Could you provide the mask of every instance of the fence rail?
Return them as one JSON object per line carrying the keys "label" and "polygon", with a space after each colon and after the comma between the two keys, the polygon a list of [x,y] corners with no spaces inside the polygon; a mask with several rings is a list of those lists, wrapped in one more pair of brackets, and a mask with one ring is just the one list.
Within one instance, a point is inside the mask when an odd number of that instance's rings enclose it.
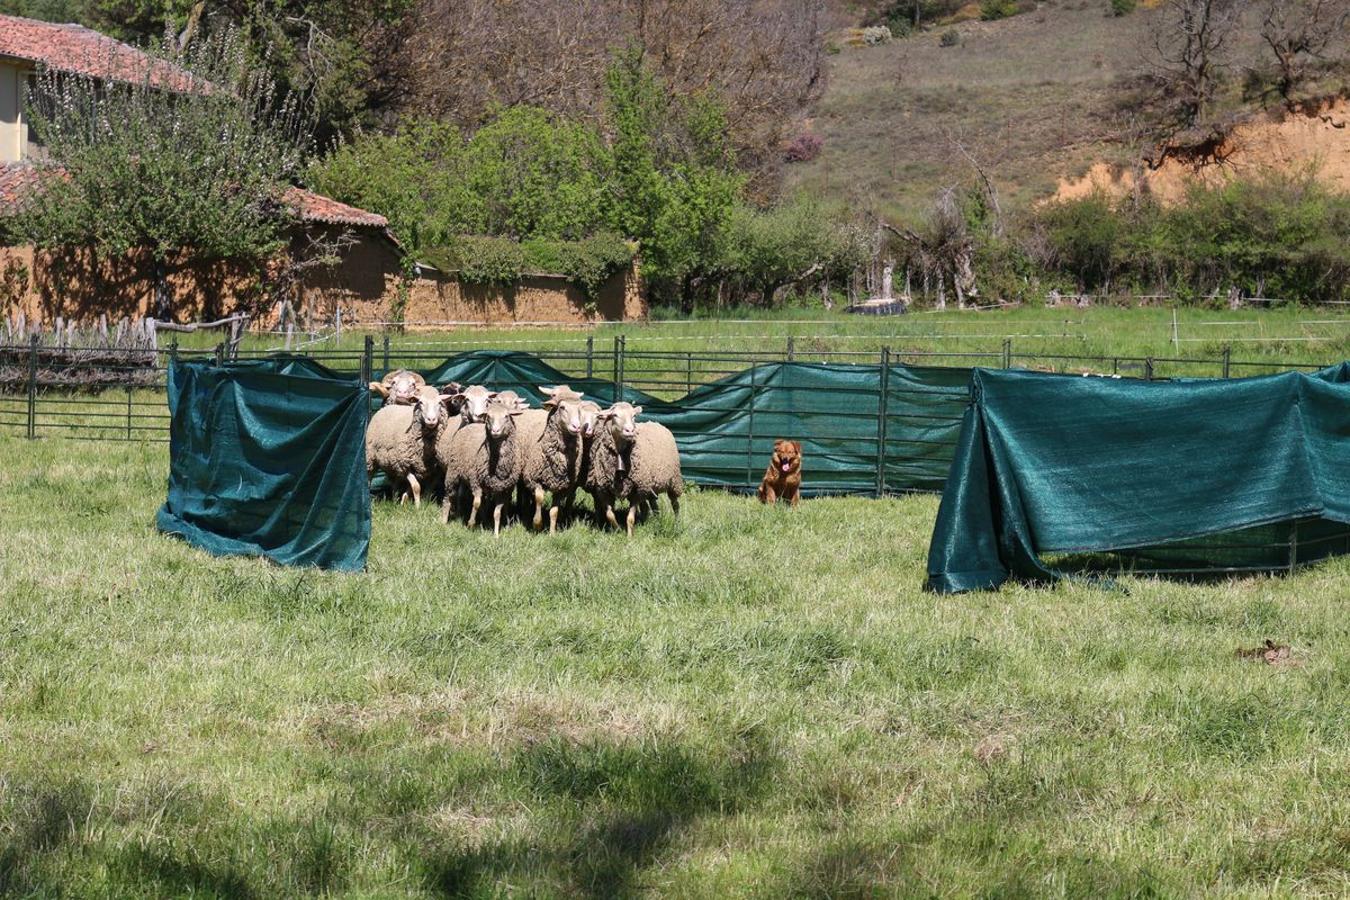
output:
{"label": "fence rail", "polygon": [[[1234,360],[1228,347],[1220,357],[1145,357],[1018,352],[1012,338],[1005,338],[999,347],[979,350],[919,351],[883,347],[878,351],[820,350],[789,337],[780,349],[695,351],[629,349],[624,335],[601,343],[590,335],[583,340],[563,340],[558,347],[532,344],[525,351],[576,381],[609,382],[616,398],[629,388],[668,402],[691,393],[701,386],[751,370],[750,386],[742,401],[751,408],[744,473],[737,478],[723,473],[724,486],[752,489],[758,481],[757,428],[787,431],[794,409],[770,409],[755,424],[753,406],[768,388],[754,379],[754,367],[777,363],[826,363],[879,372],[878,388],[868,388],[876,407],[852,402],[853,411],[838,415],[869,417],[876,425],[867,438],[841,438],[833,443],[840,454],[871,460],[867,476],[847,489],[858,492],[888,493],[906,489],[911,471],[933,469],[949,451],[950,435],[933,438],[934,429],[948,431],[960,417],[960,404],[950,403],[936,414],[902,402],[914,390],[891,379],[892,366],[1023,368],[1157,380],[1178,377],[1232,377],[1321,368],[1321,364]],[[255,359],[286,355],[271,351],[229,351],[223,343],[211,350],[168,347],[127,349],[46,347],[34,335],[27,344],[0,345],[0,434],[22,434],[29,438],[56,436],[102,440],[168,441],[169,419],[164,398],[167,368],[173,358]],[[393,368],[432,369],[456,354],[473,351],[464,341],[394,346],[386,336],[381,342],[367,337],[364,350],[339,350],[318,346],[290,352],[354,377],[376,375]]]}

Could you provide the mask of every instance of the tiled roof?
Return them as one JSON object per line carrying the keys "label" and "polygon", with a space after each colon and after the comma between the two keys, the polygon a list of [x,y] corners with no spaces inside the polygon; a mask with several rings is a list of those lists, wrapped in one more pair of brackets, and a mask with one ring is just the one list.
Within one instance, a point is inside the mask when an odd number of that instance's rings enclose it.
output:
{"label": "tiled roof", "polygon": [[192,75],[166,62],[154,59],[138,49],[80,25],[50,23],[9,15],[0,15],[0,57],[10,57],[44,65],[50,68],[106,80],[129,82],[148,81],[152,86],[181,90],[192,90]]}
{"label": "tiled roof", "polygon": [[286,191],[285,200],[295,208],[303,221],[383,229],[388,227],[388,220],[383,216],[354,207],[302,188],[291,187]]}
{"label": "tiled roof", "polygon": [[33,165],[22,163],[0,163],[0,216],[11,214],[17,210],[20,200],[39,183],[42,171]]}
{"label": "tiled roof", "polygon": [[[385,217],[334,200],[302,188],[290,187],[285,194],[285,200],[304,222],[386,230],[388,223]],[[44,176],[51,177],[60,171],[53,167],[42,168],[29,163],[0,163],[0,216],[14,213],[23,197],[40,183]]]}

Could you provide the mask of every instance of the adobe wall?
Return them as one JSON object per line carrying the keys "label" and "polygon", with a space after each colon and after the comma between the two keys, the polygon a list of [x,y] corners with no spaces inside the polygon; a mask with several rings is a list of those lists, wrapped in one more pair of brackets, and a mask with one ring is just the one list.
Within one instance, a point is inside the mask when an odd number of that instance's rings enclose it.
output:
{"label": "adobe wall", "polygon": [[[317,324],[330,322],[340,307],[344,325],[390,323],[402,302],[404,323],[413,328],[432,328],[449,323],[506,324],[520,322],[583,324],[599,320],[634,320],[647,316],[645,293],[637,263],[611,277],[590,306],[583,292],[562,276],[530,275],[511,285],[473,285],[431,271],[404,284],[399,250],[381,234],[362,234],[334,270],[306,272],[299,288],[299,312]],[[155,315],[154,265],[144,255],[106,259],[88,251],[50,252],[21,247],[0,247],[0,318],[22,311],[28,321],[50,325],[58,316],[70,321],[91,321],[103,314],[113,319]],[[263,301],[260,270],[219,261],[207,264],[170,265],[167,278],[176,321],[213,320],[241,309],[258,312]],[[262,318],[275,318],[275,310]]]}

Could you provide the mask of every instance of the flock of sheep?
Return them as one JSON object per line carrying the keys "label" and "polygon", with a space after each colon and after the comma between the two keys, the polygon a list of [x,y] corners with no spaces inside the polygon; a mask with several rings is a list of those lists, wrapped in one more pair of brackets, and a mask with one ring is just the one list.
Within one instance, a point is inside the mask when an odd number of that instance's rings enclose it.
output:
{"label": "flock of sheep", "polygon": [[400,369],[369,385],[386,403],[371,417],[366,434],[367,473],[384,472],[404,503],[410,494],[416,507],[426,486],[443,485],[442,522],[467,510],[466,522],[471,528],[490,509],[495,535],[514,497],[522,520],[532,511],[533,528],[542,529],[546,499],[550,533],[556,530],[559,513],[570,509],[579,487],[592,495],[598,525],[619,526],[615,503],[628,502],[625,523],[629,537],[639,516],[659,509],[659,496],[665,493],[676,516],[683,491],[679,454],[671,431],[656,422],[637,422],[643,407],[621,402],[604,409],[564,385],[541,390],[549,399],[535,409],[513,391],[494,392],[478,384],[464,388],[454,383],[442,392],[414,372]]}

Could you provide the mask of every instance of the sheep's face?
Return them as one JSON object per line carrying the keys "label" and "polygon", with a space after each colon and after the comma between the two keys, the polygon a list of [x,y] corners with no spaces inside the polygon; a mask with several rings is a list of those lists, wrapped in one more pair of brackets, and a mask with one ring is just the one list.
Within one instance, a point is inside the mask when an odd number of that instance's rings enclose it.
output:
{"label": "sheep's face", "polygon": [[489,438],[495,441],[504,438],[514,430],[514,419],[524,411],[493,402],[486,406],[484,424]]}
{"label": "sheep's face", "polygon": [[642,406],[634,406],[625,402],[615,404],[605,411],[598,414],[598,418],[603,421],[608,428],[616,443],[620,446],[628,446],[636,436],[637,426],[636,418],[642,411]]}
{"label": "sheep's face", "polygon": [[418,391],[415,397],[415,414],[424,427],[433,429],[439,426],[443,408],[443,397],[435,388],[427,386]]}
{"label": "sheep's face", "polygon": [[496,392],[492,392],[482,385],[473,385],[462,392],[463,400],[461,411],[467,422],[486,422],[488,404],[496,397]]}
{"label": "sheep's face", "polygon": [[497,393],[493,399],[499,404],[509,409],[514,408],[522,411],[529,408],[528,402],[513,391],[508,390]]}
{"label": "sheep's face", "polygon": [[582,433],[584,437],[589,438],[594,435],[596,425],[598,420],[598,416],[601,411],[599,405],[591,401],[583,401],[581,405]]}
{"label": "sheep's face", "polygon": [[584,402],[570,397],[559,401],[549,401],[552,405],[550,415],[556,419],[563,434],[570,437],[575,437],[582,434],[585,430]]}
{"label": "sheep's face", "polygon": [[416,403],[418,393],[425,385],[425,380],[418,373],[405,370],[396,370],[385,375],[381,382],[370,382],[370,389],[384,398],[386,403],[404,405],[412,405]]}

